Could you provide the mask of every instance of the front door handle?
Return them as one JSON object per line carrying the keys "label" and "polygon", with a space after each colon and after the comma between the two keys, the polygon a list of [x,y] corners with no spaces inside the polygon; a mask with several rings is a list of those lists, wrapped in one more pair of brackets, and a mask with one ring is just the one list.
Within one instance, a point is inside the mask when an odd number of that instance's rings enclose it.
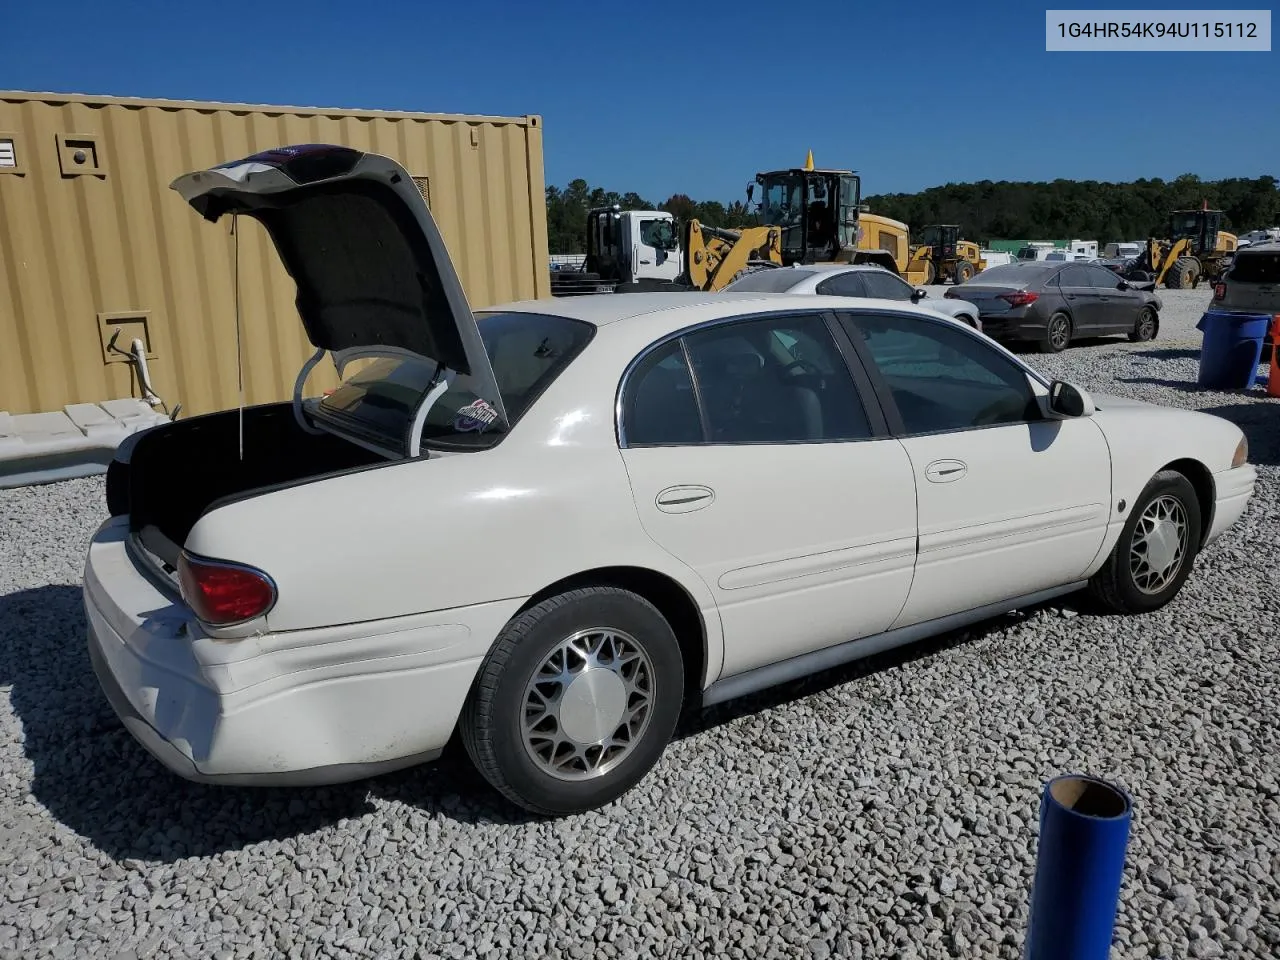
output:
{"label": "front door handle", "polygon": [[962,461],[951,459],[933,461],[925,469],[925,475],[928,480],[935,483],[944,483],[953,482],[962,478],[967,474],[967,465]]}
{"label": "front door handle", "polygon": [[655,502],[659,510],[668,513],[687,513],[709,506],[714,500],[714,492],[711,488],[701,485],[678,485],[666,488],[659,492]]}

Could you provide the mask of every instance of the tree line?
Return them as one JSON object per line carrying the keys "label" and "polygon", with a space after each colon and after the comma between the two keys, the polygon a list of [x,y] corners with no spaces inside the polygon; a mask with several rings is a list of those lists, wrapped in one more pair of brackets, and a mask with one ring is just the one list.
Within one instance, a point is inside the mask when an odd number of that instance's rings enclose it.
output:
{"label": "tree line", "polygon": [[[906,222],[916,230],[930,223],[958,223],[964,238],[977,241],[1079,238],[1106,243],[1166,235],[1171,210],[1199,208],[1204,203],[1224,211],[1225,229],[1239,234],[1280,224],[1280,184],[1274,176],[1207,181],[1189,173],[1172,180],[1146,179],[1122,183],[1092,181],[1010,182],[949,183],[916,193],[891,193],[864,197],[872,212]],[[550,250],[554,253],[584,253],[587,210],[616,203],[624,209],[662,209],[682,220],[693,218],[712,225],[730,228],[756,224],[755,214],[742,202],[697,201],[677,193],[656,206],[633,192],[619,193],[592,186],[578,178],[563,188],[548,186],[546,192]]]}

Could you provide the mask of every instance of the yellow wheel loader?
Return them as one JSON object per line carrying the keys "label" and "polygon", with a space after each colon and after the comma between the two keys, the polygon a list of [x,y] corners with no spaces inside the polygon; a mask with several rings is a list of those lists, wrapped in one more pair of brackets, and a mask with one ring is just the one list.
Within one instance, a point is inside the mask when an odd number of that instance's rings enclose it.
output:
{"label": "yellow wheel loader", "polygon": [[965,282],[987,267],[986,261],[982,259],[979,244],[961,239],[959,225],[926,225],[921,232],[921,242],[911,248],[911,260],[922,263],[927,276],[925,284],[952,282],[957,284]]}
{"label": "yellow wheel loader", "polygon": [[1202,281],[1215,282],[1223,274],[1227,260],[1237,249],[1238,237],[1221,229],[1224,211],[1208,209],[1206,201],[1199,210],[1178,210],[1171,214],[1169,238],[1149,238],[1145,250],[1124,274],[1126,279],[1154,282],[1156,287],[1163,285],[1171,289],[1193,289]]}
{"label": "yellow wheel loader", "polygon": [[871,214],[860,200],[860,177],[851,170],[815,169],[811,150],[803,167],[758,173],[747,189],[748,204],[753,204],[757,185],[762,193],[757,208],[762,226],[735,230],[721,230],[692,220],[684,227],[684,269],[681,282],[699,290],[717,291],[745,272],[795,264],[877,263],[916,285],[925,282],[927,265],[912,262],[907,224]]}

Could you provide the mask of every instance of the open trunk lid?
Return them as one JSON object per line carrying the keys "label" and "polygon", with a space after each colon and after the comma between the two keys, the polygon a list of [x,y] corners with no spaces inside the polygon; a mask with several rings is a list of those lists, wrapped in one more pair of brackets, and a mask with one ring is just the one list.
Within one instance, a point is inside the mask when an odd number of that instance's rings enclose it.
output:
{"label": "open trunk lid", "polygon": [[[422,423],[433,402],[450,386],[462,387],[475,397],[475,411],[498,429],[508,422],[502,398],[474,318],[442,238],[426,204],[406,170],[387,157],[335,145],[307,144],[282,147],[180,176],[170,184],[202,217],[214,223],[226,214],[250,216],[264,226],[297,288],[296,304],[305,332],[317,351],[299,375],[294,396],[295,413],[318,427],[339,432],[390,457],[417,456]],[[307,374],[327,351],[341,375],[351,360],[374,358],[396,361],[402,375],[395,389],[406,398],[392,409],[368,407],[372,416],[360,417],[358,409],[328,409],[324,400],[302,402],[301,393]]]}

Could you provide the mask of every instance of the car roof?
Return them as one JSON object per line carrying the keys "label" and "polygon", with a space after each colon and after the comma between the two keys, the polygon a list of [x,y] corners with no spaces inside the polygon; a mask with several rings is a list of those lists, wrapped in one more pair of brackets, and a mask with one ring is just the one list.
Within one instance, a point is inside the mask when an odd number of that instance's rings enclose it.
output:
{"label": "car roof", "polygon": [[[796,307],[796,296],[786,293],[691,292],[650,292],[601,294],[517,301],[475,309],[477,314],[505,312],[540,313],[583,321],[599,326],[683,308],[710,308],[707,313],[729,317],[750,311],[752,303],[762,310],[772,307],[792,309]],[[880,308],[933,315],[933,312],[900,301],[858,297],[856,309]],[[851,309],[850,298],[830,296],[805,297],[805,310],[831,307]]]}

